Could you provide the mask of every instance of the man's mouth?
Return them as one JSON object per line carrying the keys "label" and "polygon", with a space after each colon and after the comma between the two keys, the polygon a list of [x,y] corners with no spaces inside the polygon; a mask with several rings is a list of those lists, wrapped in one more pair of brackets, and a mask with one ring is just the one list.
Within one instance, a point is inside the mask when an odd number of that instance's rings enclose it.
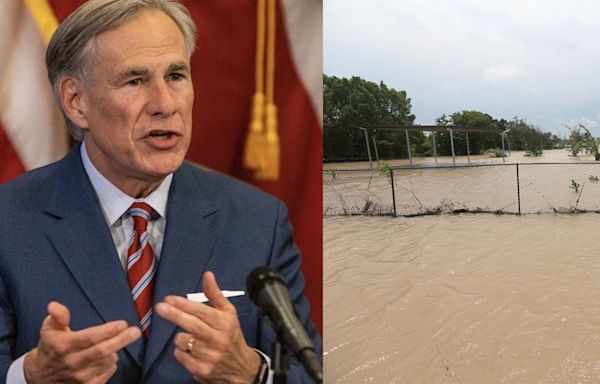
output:
{"label": "man's mouth", "polygon": [[154,131],[149,134],[150,137],[152,137],[164,139],[168,139],[175,135],[173,132],[165,131]]}

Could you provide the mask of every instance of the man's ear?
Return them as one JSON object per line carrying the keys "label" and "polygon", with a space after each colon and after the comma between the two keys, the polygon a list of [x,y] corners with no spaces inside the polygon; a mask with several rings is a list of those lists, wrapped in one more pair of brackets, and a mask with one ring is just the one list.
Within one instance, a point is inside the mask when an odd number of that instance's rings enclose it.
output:
{"label": "man's ear", "polygon": [[88,128],[88,123],[86,115],[87,110],[87,91],[84,82],[71,76],[64,76],[59,81],[58,87],[60,102],[65,113],[71,121],[81,128]]}

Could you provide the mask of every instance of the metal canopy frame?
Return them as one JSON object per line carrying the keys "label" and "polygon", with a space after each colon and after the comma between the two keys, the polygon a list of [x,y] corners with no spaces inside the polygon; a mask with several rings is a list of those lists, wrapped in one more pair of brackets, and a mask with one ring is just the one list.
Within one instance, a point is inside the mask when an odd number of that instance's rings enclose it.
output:
{"label": "metal canopy frame", "polygon": [[[504,138],[506,132],[496,130],[492,130],[484,128],[471,128],[455,125],[447,125],[443,126],[435,125],[382,125],[363,127],[352,125],[354,127],[363,130],[369,158],[369,165],[372,169],[372,161],[368,137],[368,130],[377,131],[377,130],[398,131],[404,130],[406,139],[408,156],[410,165],[413,165],[412,155],[410,147],[410,141],[408,131],[415,131],[432,132],[433,146],[436,167],[438,163],[435,136],[435,132],[450,132],[450,141],[453,164],[454,168],[456,165],[456,159],[453,134],[455,132],[465,132],[466,136],[467,154],[468,164],[470,164],[469,132],[476,132],[497,133],[501,135],[502,139],[502,148],[503,162],[505,161]],[[377,160],[379,162],[375,137],[373,137],[374,148],[375,148]]]}

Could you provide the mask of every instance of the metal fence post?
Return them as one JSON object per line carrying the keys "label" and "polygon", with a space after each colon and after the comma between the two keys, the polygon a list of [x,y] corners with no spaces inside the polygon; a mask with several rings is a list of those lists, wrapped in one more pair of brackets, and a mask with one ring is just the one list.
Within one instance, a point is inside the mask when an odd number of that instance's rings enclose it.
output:
{"label": "metal fence post", "polygon": [[517,186],[517,190],[518,208],[518,214],[521,215],[521,210],[520,191],[520,187],[519,168],[519,163],[516,163],[516,168]]}
{"label": "metal fence post", "polygon": [[392,167],[390,170],[390,179],[392,190],[393,207],[394,217],[398,216],[397,215],[396,206],[395,192],[394,179],[394,171]]}

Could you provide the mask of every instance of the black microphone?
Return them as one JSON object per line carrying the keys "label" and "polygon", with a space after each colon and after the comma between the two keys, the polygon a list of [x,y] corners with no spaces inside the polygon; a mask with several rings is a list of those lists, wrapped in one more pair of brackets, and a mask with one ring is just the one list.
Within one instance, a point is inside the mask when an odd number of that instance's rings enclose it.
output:
{"label": "black microphone", "polygon": [[250,273],[246,281],[246,289],[250,298],[255,304],[269,319],[281,342],[298,358],[312,378],[320,384],[323,380],[322,365],[317,357],[314,346],[298,317],[289,298],[289,293],[285,281],[278,273],[267,267],[263,266],[255,269]]}

